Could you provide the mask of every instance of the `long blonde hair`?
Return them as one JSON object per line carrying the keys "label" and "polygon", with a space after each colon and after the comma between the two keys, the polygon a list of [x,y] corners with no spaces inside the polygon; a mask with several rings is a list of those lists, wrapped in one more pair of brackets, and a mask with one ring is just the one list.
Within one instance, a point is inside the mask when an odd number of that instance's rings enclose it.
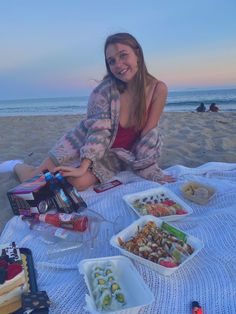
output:
{"label": "long blonde hair", "polygon": [[106,52],[108,45],[120,43],[131,47],[138,58],[138,70],[135,77],[135,86],[136,92],[134,102],[135,107],[134,109],[133,122],[135,129],[142,129],[146,121],[146,97],[145,88],[146,84],[147,76],[151,76],[150,75],[147,70],[145,63],[142,49],[140,45],[136,39],[132,35],[128,33],[117,33],[109,36],[106,40],[104,47],[104,51],[107,73],[104,78],[111,77],[115,82],[118,89],[120,93],[124,92],[126,88],[126,83],[116,78],[111,71],[108,63],[106,59]]}

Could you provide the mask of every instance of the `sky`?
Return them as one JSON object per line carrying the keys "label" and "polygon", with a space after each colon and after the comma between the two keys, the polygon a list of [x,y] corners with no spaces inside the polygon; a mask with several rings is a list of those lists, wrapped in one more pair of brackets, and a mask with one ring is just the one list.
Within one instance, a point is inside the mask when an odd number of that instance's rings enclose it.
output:
{"label": "sky", "polygon": [[118,0],[0,0],[0,100],[13,99],[61,97],[87,96],[95,85],[105,74],[105,68],[103,48],[106,37],[117,32],[128,32],[135,36],[143,48],[145,59],[149,72],[159,79],[165,81],[170,90],[218,88],[236,88],[236,0],[228,0]]}

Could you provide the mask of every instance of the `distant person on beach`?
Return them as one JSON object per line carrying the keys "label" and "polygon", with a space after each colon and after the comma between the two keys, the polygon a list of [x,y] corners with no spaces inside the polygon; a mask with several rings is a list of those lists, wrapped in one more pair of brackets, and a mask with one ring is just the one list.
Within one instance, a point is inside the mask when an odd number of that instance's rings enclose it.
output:
{"label": "distant person on beach", "polygon": [[159,183],[173,182],[174,178],[161,170],[158,165],[158,161],[162,142],[158,125],[167,97],[167,87],[163,82],[155,78],[147,71],[141,46],[133,36],[127,33],[118,33],[108,37],[104,47],[105,61],[107,73],[102,81],[92,92],[89,99],[86,118],[80,122],[60,139],[50,151],[47,157],[39,167],[33,167],[23,163],[11,161],[18,178],[23,181],[41,173],[47,169],[53,172],[59,170],[75,188],[81,191],[99,182],[105,182],[122,170],[131,170],[142,177]]}
{"label": "distant person on beach", "polygon": [[217,107],[215,103],[213,103],[209,106],[209,110],[207,111],[212,112],[218,112],[219,111],[219,107]]}
{"label": "distant person on beach", "polygon": [[205,107],[204,103],[201,103],[196,109],[197,112],[205,112],[206,111],[206,107]]}

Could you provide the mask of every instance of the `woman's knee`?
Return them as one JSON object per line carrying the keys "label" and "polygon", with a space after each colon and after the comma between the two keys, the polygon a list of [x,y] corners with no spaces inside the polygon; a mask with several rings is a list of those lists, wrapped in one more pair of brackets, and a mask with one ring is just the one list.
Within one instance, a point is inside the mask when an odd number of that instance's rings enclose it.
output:
{"label": "woman's knee", "polygon": [[87,181],[85,181],[82,176],[81,178],[68,178],[69,183],[74,187],[75,187],[75,189],[79,191],[83,191],[90,187],[93,184],[91,183],[86,180]]}
{"label": "woman's knee", "polygon": [[77,178],[68,178],[69,183],[73,185],[78,191],[83,191],[90,187],[99,182],[97,178],[90,172],[87,172],[86,174],[81,177]]}
{"label": "woman's knee", "polygon": [[25,164],[17,164],[14,168],[14,172],[17,176],[20,182],[22,182],[31,178],[37,175],[37,169],[35,167]]}

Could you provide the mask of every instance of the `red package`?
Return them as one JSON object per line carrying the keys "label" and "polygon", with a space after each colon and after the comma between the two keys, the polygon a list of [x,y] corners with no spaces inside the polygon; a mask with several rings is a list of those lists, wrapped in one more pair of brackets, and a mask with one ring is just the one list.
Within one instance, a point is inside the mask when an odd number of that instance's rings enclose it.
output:
{"label": "red package", "polygon": [[94,190],[96,193],[100,193],[115,187],[120,185],[123,183],[118,180],[114,180],[112,181],[96,185],[94,188]]}

